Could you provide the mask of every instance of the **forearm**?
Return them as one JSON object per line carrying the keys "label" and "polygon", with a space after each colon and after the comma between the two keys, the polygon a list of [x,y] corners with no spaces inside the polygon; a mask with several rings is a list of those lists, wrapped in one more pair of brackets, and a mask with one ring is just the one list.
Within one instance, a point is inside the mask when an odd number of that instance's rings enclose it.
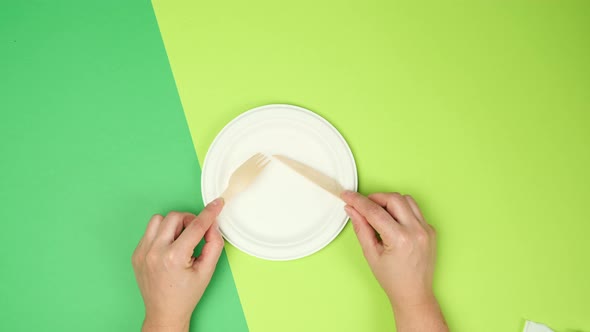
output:
{"label": "forearm", "polygon": [[425,302],[413,305],[409,305],[400,303],[391,302],[395,318],[397,332],[449,332],[449,329],[436,299],[433,296],[431,299]]}

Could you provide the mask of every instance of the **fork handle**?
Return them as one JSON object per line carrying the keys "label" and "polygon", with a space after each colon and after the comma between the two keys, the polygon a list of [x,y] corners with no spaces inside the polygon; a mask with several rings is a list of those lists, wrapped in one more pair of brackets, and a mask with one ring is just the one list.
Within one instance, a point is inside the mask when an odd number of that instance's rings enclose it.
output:
{"label": "fork handle", "polygon": [[226,203],[232,198],[236,195],[235,194],[233,190],[229,190],[232,189],[229,187],[219,196],[223,198]]}

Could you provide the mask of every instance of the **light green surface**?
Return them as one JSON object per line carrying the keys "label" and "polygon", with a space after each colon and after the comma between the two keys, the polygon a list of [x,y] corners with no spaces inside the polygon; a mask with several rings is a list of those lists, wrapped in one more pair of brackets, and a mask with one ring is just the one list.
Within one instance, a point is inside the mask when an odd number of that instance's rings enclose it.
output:
{"label": "light green surface", "polygon": [[[202,206],[200,196],[200,170],[151,5],[142,1],[111,1],[89,2],[54,0],[1,2],[0,7],[0,331],[139,331],[143,317],[143,304],[133,274],[130,258],[152,213],[166,213],[173,209],[197,212]],[[197,310],[192,329],[203,331],[243,331],[247,330],[227,260],[223,255],[212,283]]]}
{"label": "light green surface", "polygon": [[[504,1],[485,4],[467,2],[410,4],[386,1],[298,1],[198,2],[186,0],[155,0],[154,7],[199,158],[202,162],[209,144],[222,126],[244,110],[267,103],[293,103],[309,108],[330,120],[347,138],[358,162],[361,192],[392,190],[413,194],[422,205],[426,216],[439,232],[439,257],[435,289],[453,331],[521,331],[525,318],[544,322],[559,330],[568,328],[590,330],[590,279],[587,200],[590,196],[590,40],[587,2]],[[227,252],[250,331],[392,331],[393,319],[383,295],[371,277],[349,226],[329,247],[310,257],[290,262],[269,262],[247,256],[228,245]]]}

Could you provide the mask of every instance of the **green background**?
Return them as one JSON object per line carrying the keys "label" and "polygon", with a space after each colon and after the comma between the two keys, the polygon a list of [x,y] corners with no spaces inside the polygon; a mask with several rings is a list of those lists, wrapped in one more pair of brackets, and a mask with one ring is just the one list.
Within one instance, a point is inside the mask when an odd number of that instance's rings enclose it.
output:
{"label": "green background", "polygon": [[[152,4],[140,1],[87,3],[58,0],[2,3],[0,9],[0,331],[47,331],[126,331],[140,328],[143,309],[130,264],[130,255],[152,214],[175,210],[198,211],[201,207],[198,158],[203,160],[208,145],[225,123],[249,108],[270,103],[293,103],[310,109],[329,119],[346,136],[358,163],[361,192],[392,190],[414,194],[439,235],[439,255],[435,287],[452,331],[521,331],[524,318],[544,322],[557,329],[590,330],[590,248],[587,203],[590,194],[590,41],[587,2],[499,1],[495,2],[299,1],[200,2],[189,0],[157,0]],[[228,245],[211,285],[194,316],[192,330],[233,331],[250,331],[393,331],[393,319],[387,302],[364,262],[350,226],[330,246],[310,257],[290,262],[269,262],[249,257]]]}
{"label": "green background", "polygon": [[[21,1],[0,4],[0,223],[0,331],[138,331],[143,318],[143,305],[131,268],[131,255],[152,214],[178,210],[198,211],[202,206],[200,195],[200,170],[150,2],[134,1],[102,1],[98,2],[62,1]],[[197,310],[193,328],[205,331],[246,331],[246,326],[225,254],[220,262],[214,279]]]}

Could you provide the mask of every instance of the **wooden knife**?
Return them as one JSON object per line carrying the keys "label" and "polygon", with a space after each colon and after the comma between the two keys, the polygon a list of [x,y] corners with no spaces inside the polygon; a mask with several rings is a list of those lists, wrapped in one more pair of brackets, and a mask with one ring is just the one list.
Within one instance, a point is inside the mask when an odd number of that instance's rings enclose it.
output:
{"label": "wooden knife", "polygon": [[305,164],[295,160],[289,158],[283,155],[273,155],[274,158],[298,173],[312,182],[335,196],[340,199],[340,196],[344,190],[342,186],[339,182],[327,175]]}

